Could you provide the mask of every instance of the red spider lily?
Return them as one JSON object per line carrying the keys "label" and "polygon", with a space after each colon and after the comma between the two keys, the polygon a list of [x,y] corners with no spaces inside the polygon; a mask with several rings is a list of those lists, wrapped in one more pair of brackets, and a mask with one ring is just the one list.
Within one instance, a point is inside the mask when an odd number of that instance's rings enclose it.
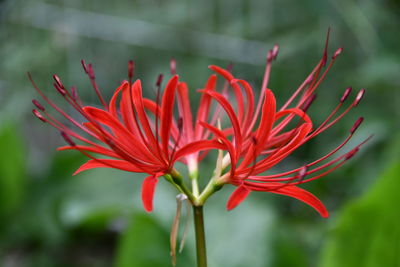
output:
{"label": "red spider lily", "polygon": [[[55,104],[41,91],[28,74],[31,81],[35,88],[44,100],[67,120],[74,128],[69,127],[52,116],[37,100],[33,100],[33,104],[38,108],[33,110],[33,114],[41,120],[48,123],[60,131],[69,146],[60,147],[59,150],[77,150],[91,159],[81,166],[74,174],[90,169],[102,167],[119,169],[131,172],[146,173],[150,175],[144,180],[142,188],[142,198],[145,209],[151,211],[154,192],[159,177],[168,174],[174,174],[174,164],[177,160],[181,160],[188,165],[190,171],[196,172],[200,151],[210,149],[224,149],[223,145],[216,140],[202,140],[205,134],[197,122],[194,126],[190,108],[187,85],[180,81],[175,73],[175,61],[171,62],[173,76],[168,82],[160,99],[160,88],[162,80],[161,74],[157,81],[157,102],[152,101],[142,96],[142,88],[140,79],[132,82],[133,74],[133,62],[129,61],[128,70],[129,82],[125,81],[118,87],[107,105],[98,88],[92,66],[82,61],[83,67],[103,107],[84,106],[74,87],[68,90],[57,76],[53,76],[55,81],[54,87],[75,110],[83,117],[86,122],[80,123],[65,112]],[[196,121],[202,121],[207,118],[211,101],[207,95],[202,98]],[[174,119],[173,111],[176,94],[179,112],[178,120]],[[215,77],[209,80],[205,88],[207,90],[212,90],[215,85]],[[72,139],[80,140],[84,145],[77,145]]]}
{"label": "red spider lily", "polygon": [[[278,51],[278,45],[268,52],[266,69],[258,103],[255,104],[253,90],[248,82],[234,77],[229,71],[216,66],[210,66],[210,69],[224,77],[233,90],[237,105],[236,110],[231,104],[227,96],[215,91],[205,90],[201,91],[217,101],[226,113],[231,123],[231,127],[223,130],[204,122],[201,124],[210,131],[225,145],[228,152],[222,160],[222,169],[226,169],[230,164],[230,170],[221,175],[217,180],[219,185],[229,183],[238,187],[231,196],[227,204],[227,209],[231,210],[241,203],[252,191],[265,191],[292,197],[304,202],[314,208],[324,217],[328,217],[328,211],[319,199],[309,192],[297,186],[298,185],[317,179],[337,169],[353,156],[365,142],[358,145],[348,152],[319,166],[318,164],[329,158],[341,149],[350,139],[363,120],[363,118],[359,118],[351,129],[349,135],[341,144],[326,155],[315,161],[295,169],[277,174],[265,175],[263,173],[275,166],[308,141],[332,126],[354,107],[358,104],[364,94],[365,90],[361,89],[356,96],[354,101],[340,113],[339,112],[351,92],[351,88],[346,89],[337,106],[319,126],[313,126],[313,122],[306,112],[315,98],[315,92],[333,65],[338,55],[342,52],[341,48],[334,53],[331,61],[327,67],[327,40],[322,59],[286,103],[278,110],[276,106],[275,96],[271,90],[267,89],[272,61],[276,58]],[[290,127],[294,122],[295,126]]]}

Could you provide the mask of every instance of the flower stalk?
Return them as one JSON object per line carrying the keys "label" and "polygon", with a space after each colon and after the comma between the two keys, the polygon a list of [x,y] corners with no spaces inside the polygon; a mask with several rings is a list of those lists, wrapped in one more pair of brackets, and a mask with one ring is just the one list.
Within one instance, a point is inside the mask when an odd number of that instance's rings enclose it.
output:
{"label": "flower stalk", "polygon": [[205,236],[204,219],[203,210],[203,206],[197,206],[193,205],[194,224],[195,228],[196,245],[197,265],[199,267],[207,267],[206,243]]}

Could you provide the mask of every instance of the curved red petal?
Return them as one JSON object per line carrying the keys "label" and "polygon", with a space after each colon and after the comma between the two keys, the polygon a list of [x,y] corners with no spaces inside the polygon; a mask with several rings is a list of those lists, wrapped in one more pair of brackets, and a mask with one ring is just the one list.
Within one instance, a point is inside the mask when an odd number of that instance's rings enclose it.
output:
{"label": "curved red petal", "polygon": [[216,92],[212,91],[203,91],[208,94],[212,97],[217,101],[218,101],[227,114],[232,124],[233,129],[234,133],[236,150],[241,151],[242,141],[242,136],[239,121],[233,108],[229,101],[220,94]]}
{"label": "curved red petal", "polygon": [[284,195],[295,198],[307,204],[316,210],[321,216],[325,218],[329,217],[329,213],[323,203],[315,196],[311,193],[299,187],[291,185],[287,185],[282,183],[272,183],[274,182],[262,184],[263,183],[257,183],[245,182],[246,186],[250,189],[256,191],[264,191],[271,192],[277,194]]}
{"label": "curved red petal", "polygon": [[210,65],[209,68],[215,72],[216,72],[222,76],[229,81],[233,80],[234,78],[232,74],[228,71],[222,68],[215,65]]}
{"label": "curved red petal", "polygon": [[153,175],[154,176],[149,176],[144,179],[142,186],[142,200],[144,208],[147,212],[151,212],[153,209],[153,201],[155,190],[155,188],[158,182],[158,178],[157,177]]}
{"label": "curved red petal", "polygon": [[173,116],[173,111],[175,95],[175,90],[177,86],[178,82],[178,75],[174,75],[169,81],[166,87],[165,91],[163,95],[161,107],[161,131],[160,136],[161,134],[162,147],[164,151],[165,155],[168,155],[168,148],[170,135],[171,131],[171,127]]}
{"label": "curved red petal", "polygon": [[250,194],[251,191],[244,186],[240,186],[235,189],[235,190],[231,195],[227,203],[227,210],[231,210],[235,208],[237,206],[243,201],[244,201],[246,197]]}
{"label": "curved red petal", "polygon": [[[210,108],[211,100],[212,100],[211,96],[203,92],[201,97],[200,102],[196,116],[195,134],[197,139],[201,138],[202,137],[204,128],[197,123],[197,122],[202,121],[207,121],[208,116]],[[209,77],[205,86],[205,91],[210,90],[215,90],[216,82],[218,77],[214,74]]]}
{"label": "curved red petal", "polygon": [[125,90],[129,88],[129,83],[126,81],[124,81],[121,85],[121,86],[116,89],[110,101],[109,106],[109,110],[111,114],[115,117],[118,117],[117,112],[116,102],[119,94],[122,90]]}
{"label": "curved red petal", "polygon": [[95,160],[90,160],[85,163],[78,168],[73,174],[74,175],[75,175],[83,171],[95,168],[114,168],[130,172],[143,172],[142,168],[138,168],[133,165],[129,162],[123,160],[103,159],[99,160],[101,161]]}
{"label": "curved red petal", "polygon": [[329,217],[329,213],[323,203],[315,196],[311,193],[305,190],[295,186],[286,186],[279,189],[270,191],[270,192],[283,195],[289,196],[297,199],[307,204],[315,209],[321,216],[325,218]]}
{"label": "curved red petal", "polygon": [[116,158],[120,158],[120,156],[113,151],[109,149],[99,146],[98,147],[90,146],[63,146],[57,148],[58,151],[71,150],[83,150],[89,152],[91,152],[107,156]]}
{"label": "curved red petal", "polygon": [[219,149],[226,150],[226,146],[223,144],[217,141],[213,140],[199,140],[201,141],[196,141],[188,144],[177,150],[172,161],[173,162],[178,159],[182,157],[199,151],[213,149]]}

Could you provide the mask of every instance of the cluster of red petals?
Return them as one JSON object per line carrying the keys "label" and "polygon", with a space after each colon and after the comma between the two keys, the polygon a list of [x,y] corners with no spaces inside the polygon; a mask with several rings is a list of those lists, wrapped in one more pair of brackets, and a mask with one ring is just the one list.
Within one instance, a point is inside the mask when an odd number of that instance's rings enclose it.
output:
{"label": "cluster of red petals", "polygon": [[[84,106],[74,86],[68,90],[56,75],[54,87],[64,98],[82,117],[85,122],[81,123],[74,119],[51,101],[30,78],[34,86],[43,99],[61,115],[68,123],[62,123],[50,114],[37,100],[32,100],[36,108],[32,111],[36,117],[58,129],[69,145],[58,150],[77,150],[91,159],[77,170],[75,174],[88,169],[103,167],[120,169],[131,172],[147,173],[148,177],[143,181],[142,198],[146,210],[151,211],[154,192],[159,177],[172,172],[175,162],[180,161],[188,165],[189,170],[196,170],[198,162],[211,150],[219,149],[227,152],[222,161],[222,167],[224,171],[219,180],[237,186],[226,205],[229,210],[237,206],[253,191],[265,191],[292,197],[304,202],[315,209],[324,217],[329,216],[326,208],[318,198],[298,185],[317,179],[339,168],[358,151],[363,142],[341,156],[331,159],[351,138],[363,119],[359,118],[351,129],[348,137],[337,147],[321,158],[298,168],[278,174],[267,175],[263,174],[279,163],[301,146],[336,123],[347,113],[358,104],[364,93],[364,89],[360,90],[353,101],[343,108],[351,92],[351,88],[346,89],[338,104],[322,123],[315,127],[307,112],[315,98],[315,92],[331,68],[342,49],[338,49],[333,55],[328,65],[327,44],[322,58],[309,75],[282,107],[277,108],[275,97],[268,85],[272,61],[277,57],[278,49],[277,45],[268,52],[266,70],[258,101],[255,100],[254,91],[250,84],[244,80],[235,78],[230,71],[216,66],[209,66],[216,74],[211,75],[203,89],[198,90],[202,93],[196,117],[192,114],[187,85],[175,75],[175,62],[171,61],[172,75],[161,94],[162,75],[156,82],[156,101],[143,97],[141,80],[133,80],[133,62],[129,62],[128,75],[130,81],[124,81],[116,90],[108,104],[100,93],[91,64],[81,62],[101,103],[102,107]],[[225,81],[222,91],[217,91],[217,74],[222,76]],[[225,115],[229,121],[228,126],[224,127],[217,126],[219,121]],[[178,116],[174,115],[175,102],[178,108]],[[77,139],[81,144],[75,144]]]}
{"label": "cluster of red petals", "polygon": [[[142,192],[142,198],[145,209],[151,211],[154,192],[159,177],[171,172],[176,161],[181,161],[191,167],[197,167],[200,151],[225,148],[218,140],[205,140],[205,129],[197,122],[206,120],[210,111],[211,99],[207,94],[201,100],[201,104],[194,124],[189,99],[188,88],[185,82],[180,82],[177,75],[173,75],[167,83],[162,95],[159,94],[163,76],[159,76],[156,85],[157,102],[144,97],[143,98],[141,80],[132,81],[133,71],[133,62],[129,62],[129,81],[124,81],[115,91],[108,105],[98,89],[91,63],[87,65],[82,61],[83,68],[90,78],[92,85],[103,107],[84,106],[74,87],[69,90],[64,86],[58,76],[54,75],[54,87],[65,99],[83,118],[86,122],[80,123],[61,109],[42,92],[29,75],[31,81],[35,88],[45,101],[57,111],[73,128],[55,118],[35,99],[32,103],[38,108],[33,110],[33,114],[41,120],[48,123],[59,130],[69,146],[62,146],[57,150],[77,150],[91,159],[81,166],[74,174],[90,169],[102,167],[118,169],[131,172],[146,173],[150,175],[143,181]],[[215,85],[215,76],[206,84],[205,89],[212,89]],[[178,104],[179,116],[177,120],[174,116],[174,110],[175,100]],[[77,145],[73,139],[78,140],[84,144]]]}
{"label": "cluster of red petals", "polygon": [[[345,90],[338,104],[321,124],[315,126],[307,113],[308,109],[315,99],[315,92],[333,65],[338,55],[342,52],[341,48],[334,53],[329,64],[327,64],[327,44],[322,59],[289,99],[282,107],[277,108],[275,97],[272,91],[267,88],[270,71],[271,63],[275,58],[278,50],[277,46],[268,53],[266,69],[262,88],[258,103],[255,103],[253,90],[247,81],[235,78],[229,71],[216,66],[210,66],[211,69],[223,77],[230,85],[233,90],[236,101],[230,101],[223,94],[213,91],[203,91],[217,101],[225,112],[231,123],[231,127],[226,129],[219,129],[207,123],[201,123],[204,127],[210,130],[226,147],[228,153],[224,160],[224,167],[229,164],[231,169],[221,177],[221,181],[238,186],[232,194],[227,204],[227,210],[233,209],[245,199],[251,191],[264,191],[293,197],[309,205],[319,212],[321,216],[328,217],[328,211],[320,200],[308,191],[301,189],[298,185],[317,179],[337,169],[353,156],[368,139],[344,154],[333,159],[329,159],[340,150],[348,142],[364,119],[362,117],[358,119],[350,130],[349,136],[337,147],[324,156],[312,162],[298,168],[284,172],[270,175],[262,174],[279,163],[301,146],[336,123],[347,113],[358,104],[364,94],[365,90],[361,89],[350,104],[342,108],[351,92],[351,86]],[[237,103],[236,109],[231,102]]]}

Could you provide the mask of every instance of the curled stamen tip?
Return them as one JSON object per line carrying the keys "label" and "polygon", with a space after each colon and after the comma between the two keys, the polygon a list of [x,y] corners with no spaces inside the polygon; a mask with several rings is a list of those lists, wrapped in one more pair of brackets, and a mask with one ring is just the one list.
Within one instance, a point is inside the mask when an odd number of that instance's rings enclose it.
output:
{"label": "curled stamen tip", "polygon": [[83,68],[86,74],[88,74],[88,71],[87,66],[85,60],[82,59],[81,62]]}
{"label": "curled stamen tip", "polygon": [[65,88],[60,79],[55,73],[53,76],[53,78],[57,84],[60,88],[65,89]]}
{"label": "curled stamen tip", "polygon": [[336,50],[332,57],[333,60],[337,58],[336,57],[340,55],[343,50],[343,48],[340,48]]}
{"label": "curled stamen tip", "polygon": [[66,90],[63,89],[65,88],[61,88],[57,83],[53,83],[53,85],[58,92],[63,96],[67,95],[66,94]]}
{"label": "curled stamen tip", "polygon": [[67,143],[71,146],[76,146],[75,142],[70,138],[66,132],[62,131],[60,133],[61,135]]}
{"label": "curled stamen tip", "polygon": [[353,106],[357,106],[363,97],[365,93],[365,89],[361,89],[358,93],[355,100],[353,104]]}
{"label": "curled stamen tip", "polygon": [[342,98],[341,96],[340,102],[342,102],[342,103],[347,99],[350,94],[352,90],[352,87],[348,87],[347,89],[346,87],[345,93],[344,91]]}
{"label": "curled stamen tip", "polygon": [[307,99],[302,108],[302,109],[305,113],[309,108],[316,98],[316,96],[318,95],[314,94],[312,95]]}
{"label": "curled stamen tip", "polygon": [[156,86],[159,87],[160,87],[163,79],[163,74],[159,74],[156,82]]}
{"label": "curled stamen tip", "polygon": [[348,160],[352,158],[359,150],[359,148],[357,147],[355,148],[346,154],[345,159],[346,160]]}
{"label": "curled stamen tip", "polygon": [[267,56],[267,61],[270,62],[271,62],[276,59],[279,51],[279,47],[278,45],[274,45],[274,47],[270,50],[268,51]]}
{"label": "curled stamen tip", "polygon": [[173,58],[171,58],[170,61],[170,69],[171,75],[175,75],[176,73],[176,60]]}
{"label": "curled stamen tip", "polygon": [[71,93],[74,100],[76,100],[78,97],[77,90],[75,86],[72,86],[71,89]]}
{"label": "curled stamen tip", "polygon": [[351,134],[355,134],[354,133],[358,128],[363,121],[365,119],[362,117],[358,118],[357,120],[352,127],[350,131]]}
{"label": "curled stamen tip", "polygon": [[95,76],[92,65],[90,62],[88,65],[88,70],[87,74],[89,75],[89,78],[94,80],[95,78]]}
{"label": "curled stamen tip", "polygon": [[42,116],[40,112],[35,109],[33,109],[32,112],[34,115],[35,116],[43,122],[47,122],[47,120]]}
{"label": "curled stamen tip", "polygon": [[132,79],[134,72],[134,62],[131,60],[129,60],[128,63],[128,76],[131,80]]}
{"label": "curled stamen tip", "polygon": [[45,111],[45,108],[35,99],[33,99],[32,102],[39,110],[44,111]]}

